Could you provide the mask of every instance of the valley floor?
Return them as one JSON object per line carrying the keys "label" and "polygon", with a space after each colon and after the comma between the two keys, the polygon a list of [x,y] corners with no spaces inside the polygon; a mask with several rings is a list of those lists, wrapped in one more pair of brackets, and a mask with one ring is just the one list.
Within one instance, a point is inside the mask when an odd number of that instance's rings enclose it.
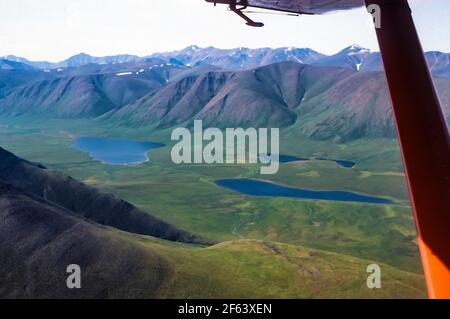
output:
{"label": "valley floor", "polygon": [[[88,184],[118,196],[178,227],[199,235],[216,245],[206,248],[174,244],[146,237],[120,233],[130,239],[156,251],[168,261],[172,280],[165,281],[157,294],[162,297],[262,297],[271,298],[356,297],[369,298],[374,297],[415,298],[426,297],[416,241],[416,236],[396,142],[388,139],[365,139],[346,144],[312,141],[295,134],[295,127],[282,131],[281,153],[301,157],[325,157],[355,161],[358,165],[348,170],[332,162],[318,161],[283,163],[279,173],[263,179],[286,185],[317,190],[346,190],[358,193],[389,198],[396,202],[391,205],[383,205],[244,196],[218,187],[214,183],[216,179],[241,177],[262,179],[257,165],[174,165],[170,158],[169,132],[150,132],[143,129],[121,129],[78,121],[55,121],[43,123],[35,121],[14,121],[1,119],[0,124],[0,145],[19,156],[62,172]],[[121,137],[168,143],[166,147],[152,151],[149,163],[130,166],[113,166],[90,160],[88,155],[71,147],[75,137],[83,135]],[[373,262],[383,265],[383,289],[371,290],[366,287],[366,267]]]}

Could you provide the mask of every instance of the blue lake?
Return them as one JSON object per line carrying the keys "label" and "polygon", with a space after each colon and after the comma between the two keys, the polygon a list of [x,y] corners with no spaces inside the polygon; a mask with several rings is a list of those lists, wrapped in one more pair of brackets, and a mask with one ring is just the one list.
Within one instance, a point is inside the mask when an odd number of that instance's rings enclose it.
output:
{"label": "blue lake", "polygon": [[121,139],[94,137],[79,137],[74,142],[73,147],[81,151],[86,152],[95,160],[97,160],[107,164],[117,165],[138,164],[143,163],[149,160],[147,153],[152,150],[163,147],[163,144],[152,142],[146,142]]}
{"label": "blue lake", "polygon": [[393,201],[383,198],[375,197],[344,191],[315,191],[285,186],[262,181],[250,179],[222,179],[215,182],[217,185],[246,195],[255,196],[285,197],[294,198],[337,201],[352,202],[373,203],[378,204],[392,204]]}

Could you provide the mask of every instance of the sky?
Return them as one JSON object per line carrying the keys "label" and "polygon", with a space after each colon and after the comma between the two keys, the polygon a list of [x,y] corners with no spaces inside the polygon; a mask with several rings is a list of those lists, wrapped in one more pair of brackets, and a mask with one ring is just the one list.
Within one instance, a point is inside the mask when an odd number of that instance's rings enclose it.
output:
{"label": "sky", "polygon": [[[375,34],[370,19],[364,8],[319,16],[306,16],[294,17],[282,15],[264,14],[252,15],[255,19],[266,23],[265,28],[250,28],[238,17],[221,5],[215,6],[200,0],[0,0],[0,56],[12,54],[33,60],[60,61],[78,53],[83,52],[96,56],[114,55],[127,53],[145,56],[155,52],[171,51],[184,48],[190,45],[213,46],[220,48],[249,47],[308,47],[326,54],[333,54],[352,44],[357,44],[378,52]],[[416,24],[425,51],[437,50],[450,53],[450,38],[448,34],[450,30],[450,0],[410,0]]]}

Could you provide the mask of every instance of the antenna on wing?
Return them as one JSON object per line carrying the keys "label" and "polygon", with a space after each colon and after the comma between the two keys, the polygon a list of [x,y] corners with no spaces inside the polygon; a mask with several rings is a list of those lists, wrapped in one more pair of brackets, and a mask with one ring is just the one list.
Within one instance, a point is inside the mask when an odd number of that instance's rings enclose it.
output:
{"label": "antenna on wing", "polygon": [[301,14],[292,13],[274,12],[257,11],[253,11],[247,10],[242,13],[250,14],[248,13],[258,14],[262,14],[277,15],[288,16],[299,17],[300,15]]}

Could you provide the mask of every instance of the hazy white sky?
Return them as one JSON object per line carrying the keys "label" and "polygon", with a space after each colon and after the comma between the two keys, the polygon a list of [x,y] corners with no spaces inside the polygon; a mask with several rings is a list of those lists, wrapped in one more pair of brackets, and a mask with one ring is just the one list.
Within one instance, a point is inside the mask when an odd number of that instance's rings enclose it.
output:
{"label": "hazy white sky", "polygon": [[[264,21],[267,26],[261,29],[247,27],[238,17],[228,11],[225,6],[215,6],[200,0],[0,0],[0,55],[12,54],[35,60],[59,61],[77,53],[83,52],[99,56],[126,53],[144,56],[156,52],[180,49],[192,44],[224,48],[241,47],[276,47],[285,46],[308,47],[327,54],[334,53],[351,44],[356,43],[373,50],[377,50],[376,38],[368,15],[364,9],[360,9],[321,16],[310,16],[292,17],[276,15],[252,15],[258,20]],[[410,0],[424,49],[450,52],[450,0]]]}

